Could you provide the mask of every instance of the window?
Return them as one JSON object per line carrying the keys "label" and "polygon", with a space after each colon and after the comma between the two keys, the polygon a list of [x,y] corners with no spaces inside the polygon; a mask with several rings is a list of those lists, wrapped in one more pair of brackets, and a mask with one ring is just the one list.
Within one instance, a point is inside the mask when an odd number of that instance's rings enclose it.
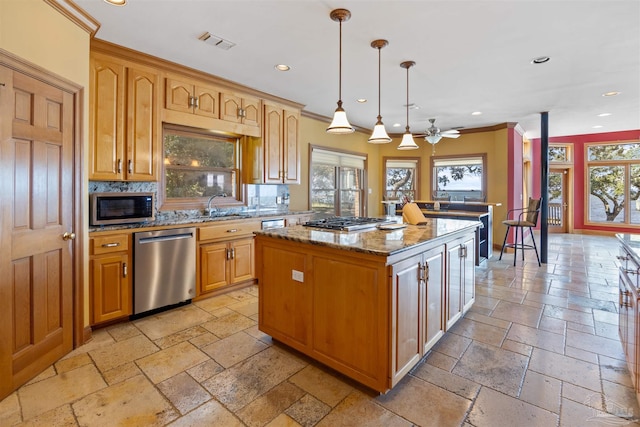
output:
{"label": "window", "polygon": [[385,191],[383,200],[402,200],[405,196],[410,200],[416,200],[418,196],[418,172],[420,169],[420,158],[384,158],[385,172],[385,180],[384,185]]}
{"label": "window", "polygon": [[169,207],[175,209],[202,209],[209,198],[214,195],[225,195],[216,199],[217,204],[228,204],[239,203],[238,161],[237,156],[238,141],[234,138],[221,137],[198,130],[181,127],[165,126],[163,141],[163,208]]}
{"label": "window", "polygon": [[310,204],[313,211],[330,216],[334,215],[343,216],[364,216],[366,201],[364,188],[366,156],[353,153],[348,153],[311,147],[310,182]]}
{"label": "window", "polygon": [[572,153],[570,144],[553,144],[549,146],[548,157],[550,163],[572,163]]}
{"label": "window", "polygon": [[588,191],[587,216],[587,221],[593,223],[640,225],[640,143],[632,143],[593,145],[587,146],[587,155],[586,170]]}
{"label": "window", "polygon": [[432,197],[449,197],[453,201],[464,201],[464,197],[481,199],[486,198],[486,179],[485,170],[486,156],[485,154],[460,157],[455,156],[443,157],[432,157],[432,188],[433,192]]}

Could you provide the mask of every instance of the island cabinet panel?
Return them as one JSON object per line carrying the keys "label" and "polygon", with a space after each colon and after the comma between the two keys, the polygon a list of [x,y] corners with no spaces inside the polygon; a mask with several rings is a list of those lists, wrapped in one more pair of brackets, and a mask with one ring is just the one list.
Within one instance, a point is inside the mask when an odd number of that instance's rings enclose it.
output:
{"label": "island cabinet panel", "polygon": [[[311,276],[307,273],[307,257],[304,253],[293,252],[281,247],[267,244],[260,246],[261,255],[257,270],[263,280],[260,284],[259,315],[260,326],[263,331],[291,346],[302,351],[309,351],[311,344],[311,331],[312,299]],[[262,283],[269,283],[263,287]]]}
{"label": "island cabinet panel", "polygon": [[446,297],[447,305],[447,311],[446,316],[447,320],[446,327],[448,329],[470,308],[475,299],[475,236],[469,236],[458,239],[447,244],[447,293]]}
{"label": "island cabinet panel", "polygon": [[414,366],[418,363],[422,356],[421,321],[421,314],[423,310],[424,285],[422,279],[424,265],[422,254],[392,265],[392,285],[391,329],[393,346],[392,351],[391,366],[393,384],[400,379]]}
{"label": "island cabinet panel", "polygon": [[322,361],[329,361],[351,371],[352,375],[361,382],[372,384],[383,384],[387,382],[387,359],[385,355],[387,331],[386,303],[387,299],[387,280],[384,266],[363,262],[357,258],[345,257],[334,259],[322,256],[314,256],[312,265],[313,271],[313,351],[312,355]]}
{"label": "island cabinet panel", "polygon": [[424,313],[422,319],[422,329],[424,333],[422,340],[423,347],[422,355],[426,354],[441,337],[445,331],[445,320],[444,316],[445,298],[445,245],[440,245],[423,253],[423,260],[427,268],[425,273],[426,275],[425,294],[422,299],[424,306]]}

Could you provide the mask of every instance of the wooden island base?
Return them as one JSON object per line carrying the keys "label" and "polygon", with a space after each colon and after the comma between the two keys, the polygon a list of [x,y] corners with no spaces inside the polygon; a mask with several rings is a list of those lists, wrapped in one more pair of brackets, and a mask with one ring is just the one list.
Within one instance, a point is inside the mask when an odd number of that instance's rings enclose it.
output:
{"label": "wooden island base", "polygon": [[[375,390],[384,393],[396,385],[473,303],[475,294],[474,258],[476,222],[438,219],[426,227],[409,226],[405,229],[391,232],[379,230],[353,233],[326,231],[312,231],[307,227],[298,226],[287,229],[257,232],[256,240],[256,271],[260,288],[259,303],[259,329],[281,342]],[[449,231],[436,230],[438,221]]]}

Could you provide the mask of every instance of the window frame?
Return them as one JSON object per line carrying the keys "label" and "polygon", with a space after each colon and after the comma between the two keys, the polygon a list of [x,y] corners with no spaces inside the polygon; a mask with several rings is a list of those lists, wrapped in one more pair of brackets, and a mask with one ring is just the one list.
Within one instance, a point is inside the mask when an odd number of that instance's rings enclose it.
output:
{"label": "window frame", "polygon": [[[430,174],[431,186],[430,184],[431,192],[430,197],[431,197],[438,192],[437,187],[437,175],[435,169],[437,161],[447,160],[468,159],[481,159],[483,173],[482,171],[480,197],[484,197],[485,200],[488,200],[488,185],[487,187],[488,179],[488,170],[487,153],[471,153],[473,154],[437,156],[432,156],[430,159]],[[457,201],[456,199],[451,201]]]}
{"label": "window frame", "polygon": [[[333,153],[339,156],[354,156],[363,158],[364,166],[362,170],[362,184],[359,190],[362,203],[362,208],[358,216],[367,216],[368,212],[368,186],[367,182],[368,172],[368,154],[322,146],[310,144],[308,159],[308,206],[312,210],[313,190],[314,192],[312,175],[313,173],[313,154],[314,150],[318,150]],[[341,192],[345,190],[341,188],[341,177],[339,172],[340,166],[336,165],[334,168],[335,183],[334,208],[334,215],[345,216],[341,214]]]}
{"label": "window frame", "polygon": [[157,204],[160,211],[167,210],[205,210],[210,196],[202,197],[166,198],[166,170],[164,157],[165,153],[164,141],[166,132],[170,132],[223,141],[234,144],[234,168],[232,168],[236,176],[235,189],[236,197],[216,197],[213,201],[212,206],[238,207],[243,206],[246,198],[246,194],[243,190],[242,176],[240,168],[241,155],[240,154],[240,138],[235,136],[226,135],[208,131],[204,129],[166,123],[163,123],[161,145],[159,152],[161,158],[159,170],[160,176],[158,182]]}
{"label": "window frame", "polygon": [[[584,196],[583,223],[588,226],[601,227],[605,226],[615,228],[640,228],[640,224],[631,223],[631,211],[633,208],[630,193],[630,171],[632,165],[640,165],[640,159],[597,160],[589,160],[589,149],[592,147],[598,147],[619,145],[632,144],[640,144],[640,140],[626,140],[624,141],[617,141],[588,143],[584,145]],[[590,207],[591,186],[590,171],[592,167],[598,167],[601,166],[621,166],[624,170],[624,195],[625,205],[623,210],[624,216],[622,222],[596,221],[592,221],[589,214],[591,206]]]}
{"label": "window frame", "polygon": [[406,162],[408,161],[416,163],[415,171],[414,184],[414,190],[413,190],[415,194],[413,200],[420,200],[421,195],[420,190],[420,181],[421,161],[421,157],[406,157],[388,156],[384,156],[382,160],[383,169],[382,182],[381,189],[382,187],[382,200],[389,200],[387,197],[387,166],[388,162]]}

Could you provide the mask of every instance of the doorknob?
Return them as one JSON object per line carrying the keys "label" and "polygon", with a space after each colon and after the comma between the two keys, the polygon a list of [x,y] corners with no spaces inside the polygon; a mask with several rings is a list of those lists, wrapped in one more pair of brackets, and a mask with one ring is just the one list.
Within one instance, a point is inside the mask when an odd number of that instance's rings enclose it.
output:
{"label": "doorknob", "polygon": [[74,240],[76,237],[75,233],[71,232],[65,232],[62,236],[63,240],[67,241],[72,240]]}

